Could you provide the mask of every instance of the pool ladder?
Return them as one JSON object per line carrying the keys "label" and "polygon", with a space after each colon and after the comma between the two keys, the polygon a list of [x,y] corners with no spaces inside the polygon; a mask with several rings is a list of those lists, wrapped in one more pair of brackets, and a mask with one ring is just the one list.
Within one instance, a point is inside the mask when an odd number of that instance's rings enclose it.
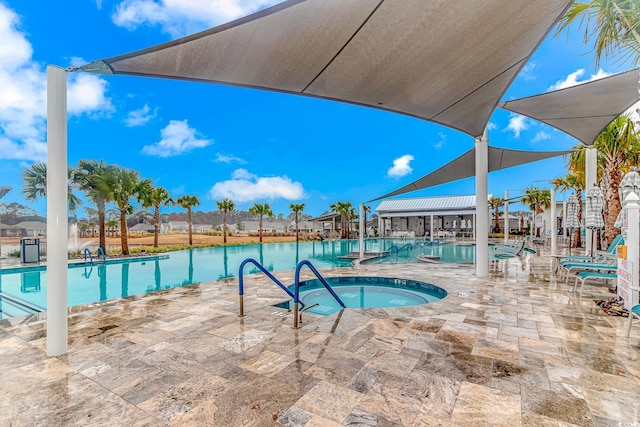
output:
{"label": "pool ladder", "polygon": [[[84,260],[86,261],[88,254],[91,263],[93,263],[93,257],[91,251],[87,248],[85,248],[83,254],[84,252]],[[105,260],[106,262],[106,255],[102,248],[100,247],[99,246],[97,253],[97,257],[103,256],[102,257],[104,262]]]}
{"label": "pool ladder", "polygon": [[412,244],[408,243],[398,248],[398,247],[394,245],[389,248],[388,250],[391,255],[392,249],[395,249],[397,254],[401,251],[406,248],[408,252],[412,250],[414,246]]}
{"label": "pool ladder", "polygon": [[[294,323],[293,328],[299,328],[299,323],[300,313],[305,310],[305,305],[299,300],[300,274],[301,269],[305,266],[309,268],[340,305],[341,307],[345,308],[345,305],[324,278],[312,264],[307,260],[300,261],[296,267],[295,273],[294,292],[289,289],[276,278],[262,265],[256,260],[251,258],[247,258],[240,264],[239,271],[239,317],[244,317],[244,277],[243,273],[244,269],[247,264],[253,264],[294,300]],[[307,309],[313,307],[309,306]]]}

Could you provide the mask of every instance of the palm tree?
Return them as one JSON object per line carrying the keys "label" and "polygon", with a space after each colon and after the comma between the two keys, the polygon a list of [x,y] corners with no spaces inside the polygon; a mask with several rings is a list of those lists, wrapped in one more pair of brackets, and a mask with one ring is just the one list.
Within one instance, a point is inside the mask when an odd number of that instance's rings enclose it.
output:
{"label": "palm tree", "polygon": [[592,49],[595,53],[596,68],[599,66],[601,57],[611,57],[616,53],[620,53],[620,60],[627,58],[633,63],[640,63],[640,7],[637,0],[592,0],[585,3],[579,2],[574,2],[561,19],[555,35],[557,36],[577,21],[580,30],[584,27],[584,43],[592,39],[594,44]]}
{"label": "palm tree", "polygon": [[348,235],[348,225],[349,219],[353,206],[351,202],[343,202],[339,201],[334,204],[330,205],[331,211],[340,214],[341,222],[341,238],[345,239]]}
{"label": "palm tree", "polygon": [[197,206],[200,204],[198,197],[193,195],[183,195],[176,200],[176,203],[182,207],[182,208],[187,209],[188,215],[188,222],[189,242],[190,247],[193,245],[192,236],[193,220],[192,207]]}
{"label": "palm tree", "polygon": [[121,251],[123,255],[129,255],[127,225],[127,215],[133,213],[134,208],[131,202],[131,198],[138,197],[141,191],[150,184],[148,180],[141,180],[138,171],[123,168],[119,166],[112,166],[97,178],[97,183],[99,190],[105,194],[108,200],[112,200],[118,209],[120,214],[120,223]]}
{"label": "palm tree", "polygon": [[598,137],[594,145],[597,149],[598,155],[599,183],[605,197],[605,209],[604,216],[606,241],[611,242],[619,232],[614,223],[621,209],[621,201],[619,200],[618,189],[623,176],[630,168],[628,167],[637,165],[640,154],[640,135],[636,129],[633,120],[629,117],[622,115],[609,124]]}
{"label": "palm tree", "polygon": [[296,242],[300,241],[299,240],[299,214],[304,210],[305,206],[305,204],[290,204],[290,208],[295,217]]}
{"label": "palm tree", "polygon": [[364,225],[363,236],[367,237],[367,213],[371,211],[371,207],[366,205],[363,205],[364,219]]}
{"label": "palm tree", "polygon": [[158,244],[160,221],[160,207],[162,206],[166,207],[174,205],[174,201],[166,189],[160,186],[156,187],[150,186],[142,188],[140,195],[139,200],[145,208],[153,207],[154,209],[153,217],[154,223],[154,242],[153,247],[157,249]]}
{"label": "palm tree", "polygon": [[231,200],[225,197],[223,200],[216,202],[218,209],[223,212],[223,243],[226,244],[227,242],[227,216],[228,212],[233,212],[235,208],[235,203]]}
{"label": "palm tree", "polygon": [[[41,197],[46,197],[47,171],[47,163],[39,161],[32,164],[22,172],[22,180],[24,185],[21,191],[27,201],[34,201]],[[74,170],[68,166],[68,194],[67,201],[69,210],[75,218],[75,212],[82,202],[74,193],[76,185],[74,177]]]}
{"label": "palm tree", "polygon": [[251,215],[259,217],[259,242],[262,243],[263,239],[262,235],[263,229],[263,216],[266,215],[271,218],[273,217],[273,213],[268,203],[261,204],[257,203],[250,207],[248,211]]}
{"label": "palm tree", "polygon": [[521,203],[529,206],[529,207],[533,213],[533,221],[532,230],[538,230],[535,226],[536,213],[542,213],[544,209],[548,209],[551,205],[550,200],[550,190],[546,189],[540,189],[536,187],[531,187],[525,190],[525,195],[521,199]]}
{"label": "palm tree", "polygon": [[81,160],[78,163],[75,173],[75,179],[81,191],[83,191],[96,207],[98,219],[99,237],[99,245],[106,254],[106,204],[111,201],[106,194],[98,184],[99,177],[106,173],[112,166],[107,165],[103,161],[87,160]]}
{"label": "palm tree", "polygon": [[[494,233],[500,233],[499,220],[499,208],[504,205],[505,201],[503,198],[493,197],[489,200],[489,204],[492,209],[494,209]],[[505,229],[508,225],[508,218],[505,218]]]}

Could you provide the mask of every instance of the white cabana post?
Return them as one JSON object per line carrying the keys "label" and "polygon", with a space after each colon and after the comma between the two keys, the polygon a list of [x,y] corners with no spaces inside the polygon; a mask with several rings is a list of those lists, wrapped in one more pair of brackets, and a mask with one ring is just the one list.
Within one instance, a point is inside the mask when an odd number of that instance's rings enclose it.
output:
{"label": "white cabana post", "polygon": [[567,220],[567,200],[563,201],[562,221],[562,230],[563,242],[566,238],[567,234],[567,228],[566,224]]}
{"label": "white cabana post", "polygon": [[364,258],[364,227],[365,229],[364,223],[365,225],[364,218],[364,203],[361,203],[359,209],[359,257],[360,259]]}
{"label": "white cabana post", "polygon": [[430,216],[430,240],[433,241],[434,239],[434,216],[432,213]]}
{"label": "white cabana post", "polygon": [[[597,158],[597,150],[594,146],[586,147],[585,156],[585,188],[587,192],[596,184]],[[587,254],[591,256],[592,240],[593,237],[591,232],[585,232],[586,240],[585,245]],[[590,214],[588,202],[585,206],[585,210],[584,215],[586,219]]]}
{"label": "white cabana post", "polygon": [[47,267],[46,271],[47,289],[47,356],[56,356],[66,353],[67,349],[68,334],[67,251],[68,218],[67,211],[67,73],[64,69],[48,65],[47,70],[47,234]]}
{"label": "white cabana post", "polygon": [[550,191],[550,196],[551,208],[550,206],[551,225],[550,230],[551,228],[551,249],[552,253],[555,253],[557,245],[557,228],[556,205],[556,189],[552,188]]}
{"label": "white cabana post", "polygon": [[504,243],[508,245],[509,237],[510,226],[509,219],[509,209],[508,194],[508,190],[505,190],[504,195]]}
{"label": "white cabana post", "polygon": [[475,145],[476,151],[475,167],[476,173],[476,210],[474,227],[476,243],[476,272],[477,276],[482,277],[488,276],[488,213],[487,205],[488,201],[488,141],[485,130],[481,137],[477,137]]}

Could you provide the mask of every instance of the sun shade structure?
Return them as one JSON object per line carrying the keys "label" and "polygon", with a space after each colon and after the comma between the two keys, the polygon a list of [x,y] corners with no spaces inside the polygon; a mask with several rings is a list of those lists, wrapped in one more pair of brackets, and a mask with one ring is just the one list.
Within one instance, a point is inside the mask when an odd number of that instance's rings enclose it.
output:
{"label": "sun shade structure", "polygon": [[535,96],[499,103],[500,108],[527,116],[556,128],[576,138],[586,145],[592,145],[603,129],[617,117],[640,100],[639,86],[640,68],[598,80]]}
{"label": "sun shade structure", "polygon": [[[369,201],[370,202],[430,187],[470,177],[475,175],[475,148],[474,148],[433,172],[417,180],[398,189]],[[504,149],[490,146],[488,149],[488,154],[489,172],[495,171],[566,154],[571,151],[525,151]]]}
{"label": "sun shade structure", "polygon": [[244,18],[189,36],[142,50],[97,61],[80,68],[88,73],[122,74],[190,80],[272,90],[351,103],[395,112],[439,123],[474,136],[480,136],[501,97],[544,37],[573,0],[506,1],[502,0],[290,0]]}

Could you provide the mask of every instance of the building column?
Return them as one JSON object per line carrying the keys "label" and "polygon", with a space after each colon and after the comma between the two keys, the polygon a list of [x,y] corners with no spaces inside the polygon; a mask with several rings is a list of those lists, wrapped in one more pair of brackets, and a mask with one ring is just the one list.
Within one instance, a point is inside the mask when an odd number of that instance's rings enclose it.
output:
{"label": "building column", "polygon": [[434,216],[432,213],[430,216],[430,240],[433,241],[434,239]]}
{"label": "building column", "polygon": [[[585,166],[585,190],[587,192],[596,185],[597,169],[597,150],[594,146],[586,147]],[[586,241],[586,254],[591,255],[592,247],[592,239],[593,233],[585,231]],[[584,212],[585,218],[589,216],[589,204],[585,204],[585,208]]]}
{"label": "building column", "polygon": [[551,202],[551,207],[550,211],[551,219],[550,218],[551,224],[551,250],[552,254],[556,252],[557,244],[557,225],[556,202],[556,189],[553,187],[550,191],[551,197],[550,196]]}
{"label": "building column", "polygon": [[567,204],[566,200],[564,201],[563,202],[563,216],[562,229],[563,243],[566,238],[567,229],[566,225],[567,213]]}
{"label": "building column", "polygon": [[47,292],[47,331],[46,344],[48,356],[57,356],[67,353],[68,343],[68,277],[67,242],[68,236],[67,191],[67,74],[64,69],[48,65],[47,70],[47,264],[46,270]]}
{"label": "building column", "polygon": [[477,137],[475,141],[476,150],[475,155],[476,187],[476,213],[474,217],[475,221],[474,227],[476,246],[476,272],[477,276],[482,277],[488,276],[488,211],[487,207],[488,199],[488,139],[485,131],[481,137]]}
{"label": "building column", "polygon": [[509,239],[509,209],[508,194],[508,190],[505,190],[504,195],[504,243],[508,245]]}

